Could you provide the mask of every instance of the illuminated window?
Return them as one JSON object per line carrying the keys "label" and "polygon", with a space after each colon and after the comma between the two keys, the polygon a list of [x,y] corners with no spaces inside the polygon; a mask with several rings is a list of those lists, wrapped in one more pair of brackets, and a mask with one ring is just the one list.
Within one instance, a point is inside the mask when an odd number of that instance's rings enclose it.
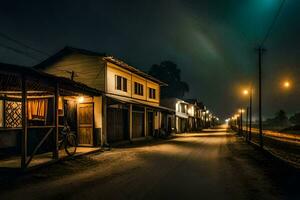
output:
{"label": "illuminated window", "polygon": [[5,116],[3,122],[3,127],[10,128],[17,128],[22,127],[22,106],[21,102],[9,101],[5,101],[4,104],[3,108],[4,116]]}
{"label": "illuminated window", "polygon": [[127,79],[121,76],[116,75],[115,78],[116,91],[117,90],[123,90],[121,91],[127,92]]}
{"label": "illuminated window", "polygon": [[149,98],[152,99],[156,99],[156,90],[152,88],[149,88]]}
{"label": "illuminated window", "polygon": [[139,83],[135,82],[134,85],[134,92],[135,94],[143,96],[143,85]]}

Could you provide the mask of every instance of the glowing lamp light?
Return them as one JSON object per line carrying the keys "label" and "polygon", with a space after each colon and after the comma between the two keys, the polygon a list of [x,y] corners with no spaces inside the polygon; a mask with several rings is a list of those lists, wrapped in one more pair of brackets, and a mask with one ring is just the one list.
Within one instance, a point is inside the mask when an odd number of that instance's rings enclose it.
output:
{"label": "glowing lamp light", "polygon": [[283,83],[283,87],[287,89],[290,88],[291,85],[289,81],[284,81]]}
{"label": "glowing lamp light", "polygon": [[246,95],[250,94],[249,93],[249,91],[245,89],[244,91],[243,89],[243,94]]}
{"label": "glowing lamp light", "polygon": [[246,111],[243,109],[239,109],[239,113],[244,113]]}
{"label": "glowing lamp light", "polygon": [[84,98],[85,97],[81,96],[79,97],[78,98],[78,103],[83,103],[84,102]]}

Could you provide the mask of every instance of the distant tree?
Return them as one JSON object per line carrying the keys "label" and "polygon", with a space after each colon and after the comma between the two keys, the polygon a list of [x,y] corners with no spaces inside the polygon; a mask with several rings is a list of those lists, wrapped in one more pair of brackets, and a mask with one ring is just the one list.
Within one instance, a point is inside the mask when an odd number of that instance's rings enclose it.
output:
{"label": "distant tree", "polygon": [[289,118],[289,120],[292,124],[296,125],[300,125],[300,113],[295,113],[294,115]]}
{"label": "distant tree", "polygon": [[284,110],[279,110],[279,111],[275,113],[275,117],[273,118],[268,119],[266,120],[266,124],[273,126],[286,126],[290,123],[289,122],[288,118]]}
{"label": "distant tree", "polygon": [[180,98],[184,97],[184,94],[189,91],[189,85],[185,82],[181,81],[181,72],[177,65],[171,61],[164,61],[159,64],[155,64],[150,68],[149,73],[149,74],[158,79],[168,84],[168,87],[162,87],[161,90],[161,97],[176,97]]}

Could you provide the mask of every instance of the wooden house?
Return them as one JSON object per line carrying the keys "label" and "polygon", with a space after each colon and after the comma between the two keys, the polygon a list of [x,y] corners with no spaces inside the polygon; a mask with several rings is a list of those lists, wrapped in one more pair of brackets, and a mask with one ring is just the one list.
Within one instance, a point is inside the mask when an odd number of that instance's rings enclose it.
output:
{"label": "wooden house", "polygon": [[[0,63],[0,158],[5,158],[8,156],[18,156],[22,162],[18,162],[22,168],[26,168],[30,163],[35,155],[44,152],[53,152],[53,159],[59,159],[58,141],[58,137],[60,130],[63,126],[65,121],[67,121],[72,130],[76,131],[79,145],[91,144],[91,141],[97,142],[98,138],[91,138],[87,139],[85,135],[93,128],[94,118],[94,111],[90,105],[94,107],[99,107],[96,102],[102,94],[99,90],[89,87],[82,83],[76,82],[67,78],[59,77],[36,70],[32,68]],[[12,161],[7,162],[11,166]]]}
{"label": "wooden house", "polygon": [[166,84],[112,56],[108,56],[104,54],[71,47],[66,47],[57,53],[33,68],[61,77],[64,77],[87,85],[103,92],[102,96],[97,99],[97,105],[92,105],[95,117],[94,126],[96,133],[101,140],[101,144],[121,141],[126,140],[134,140],[148,136],[152,136],[162,127],[163,117],[163,113],[170,113],[175,112],[170,109],[160,106],[160,87]]}

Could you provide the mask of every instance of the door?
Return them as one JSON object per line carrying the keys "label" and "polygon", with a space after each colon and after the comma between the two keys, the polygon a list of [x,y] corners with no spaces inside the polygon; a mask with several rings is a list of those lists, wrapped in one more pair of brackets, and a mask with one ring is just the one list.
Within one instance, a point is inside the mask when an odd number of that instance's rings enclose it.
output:
{"label": "door", "polygon": [[92,146],[93,144],[93,121],[94,117],[93,108],[93,103],[80,103],[78,107],[78,141],[79,145],[84,146]]}
{"label": "door", "polygon": [[108,107],[107,112],[107,128],[108,126],[107,134],[107,138],[108,142],[115,142],[124,140],[128,139],[128,128],[129,130],[128,123],[129,119],[128,113],[128,109],[126,108],[120,108]]}
{"label": "door", "polygon": [[132,137],[135,138],[144,137],[144,112],[142,111],[133,111],[132,116],[133,114],[132,119],[133,121],[132,128],[133,126],[132,131]]}
{"label": "door", "polygon": [[153,136],[154,126],[154,113],[150,111],[150,112],[147,113],[147,123],[148,121],[147,130],[147,135],[149,136]]}

